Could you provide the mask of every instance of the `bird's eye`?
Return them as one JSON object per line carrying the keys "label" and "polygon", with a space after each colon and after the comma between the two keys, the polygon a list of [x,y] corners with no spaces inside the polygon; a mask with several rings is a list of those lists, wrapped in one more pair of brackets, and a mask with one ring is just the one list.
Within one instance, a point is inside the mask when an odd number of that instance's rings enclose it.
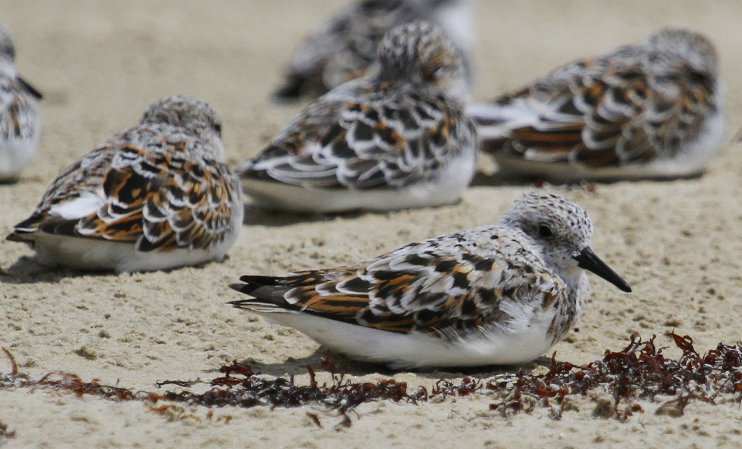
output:
{"label": "bird's eye", "polygon": [[698,71],[690,70],[689,71],[689,77],[692,83],[706,85],[710,84],[709,83],[709,79],[708,75],[705,74]]}
{"label": "bird's eye", "polygon": [[222,126],[220,123],[216,123],[213,127],[214,131],[220,136],[221,136],[222,130]]}
{"label": "bird's eye", "polygon": [[540,225],[538,229],[539,235],[543,237],[548,237],[552,236],[552,232],[550,228],[546,225]]}

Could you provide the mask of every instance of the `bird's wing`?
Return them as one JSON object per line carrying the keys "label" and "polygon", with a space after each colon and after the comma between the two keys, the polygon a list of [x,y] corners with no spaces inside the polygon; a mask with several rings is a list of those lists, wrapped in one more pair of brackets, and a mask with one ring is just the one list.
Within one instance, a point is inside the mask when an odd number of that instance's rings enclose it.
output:
{"label": "bird's wing", "polygon": [[232,226],[233,205],[239,203],[240,185],[227,167],[209,158],[192,156],[187,146],[194,143],[181,136],[172,140],[161,135],[159,151],[129,143],[105,146],[90,153],[79,162],[67,168],[54,182],[31,217],[15,226],[14,234],[22,239],[24,234],[40,231],[54,234],[136,243],[140,251],[165,250],[177,248],[206,248],[221,241]]}
{"label": "bird's wing", "polygon": [[459,110],[449,106],[443,96],[422,97],[411,94],[402,94],[392,98],[379,97],[368,101],[344,99],[334,100],[322,98],[303,111],[273,143],[245,165],[242,172],[244,178],[272,181],[309,188],[368,189],[383,188],[398,188],[434,177],[445,164],[448,158],[475,145],[476,135],[473,125]]}
{"label": "bird's wing", "polygon": [[[358,267],[300,272],[287,277],[242,276],[243,284],[236,284],[231,287],[255,298],[233,302],[235,306],[261,312],[299,311],[354,324],[399,333],[418,331],[449,337],[493,325],[506,327],[523,317],[515,316],[513,311],[527,309],[534,313],[566,297],[564,282],[544,266],[540,259],[524,249],[520,241],[499,227],[490,227],[475,238],[465,233],[454,234],[406,246]],[[517,302],[520,307],[508,307]],[[524,308],[523,302],[533,306]]]}
{"label": "bird's wing", "polygon": [[37,129],[38,118],[36,109],[32,103],[30,96],[40,95],[39,93],[19,77],[12,78],[0,75],[0,141],[21,138],[31,138]]}
{"label": "bird's wing", "polygon": [[574,62],[557,70],[548,76],[517,92],[499,97],[491,103],[472,106],[469,111],[478,125],[483,149],[495,154],[544,162],[575,162],[594,167],[612,166],[654,159],[661,151],[675,151],[684,139],[700,132],[700,123],[705,111],[712,106],[713,81],[689,74],[681,78],[656,80],[638,61],[629,62],[617,52],[615,56]]}

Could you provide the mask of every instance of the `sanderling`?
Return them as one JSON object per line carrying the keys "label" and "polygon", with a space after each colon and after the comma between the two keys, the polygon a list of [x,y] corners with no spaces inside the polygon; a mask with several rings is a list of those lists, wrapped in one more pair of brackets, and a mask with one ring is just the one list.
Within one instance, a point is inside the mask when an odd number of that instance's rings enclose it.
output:
{"label": "sanderling", "polygon": [[64,170],[51,185],[30,217],[15,226],[8,239],[29,243],[36,251],[40,262],[49,265],[59,265],[88,270],[141,271],[164,269],[222,259],[235,241],[242,224],[243,210],[239,180],[223,162],[224,152],[221,140],[221,124],[214,110],[206,103],[191,97],[175,96],[157,101],[148,108],[138,125],[115,136]]}
{"label": "sanderling", "polygon": [[279,99],[291,99],[303,96],[317,96],[348,81],[363,76],[373,64],[377,56],[376,50],[385,33],[396,26],[415,20],[425,20],[439,25],[460,51],[464,60],[465,68],[470,72],[470,55],[474,40],[474,26],[472,0],[358,0],[334,17],[310,36],[295,52],[287,69],[283,85],[274,95]]}
{"label": "sanderling", "polygon": [[467,111],[477,123],[483,150],[494,155],[503,174],[538,176],[559,180],[600,179],[671,178],[698,175],[723,145],[726,123],[723,107],[723,91],[718,76],[717,54],[707,38],[697,33],[681,29],[663,29],[637,45],[624,46],[605,56],[572,62],[516,92],[500,96],[490,103],[473,105]]}
{"label": "sanderling", "polygon": [[245,191],[260,205],[268,208],[315,212],[333,212],[357,209],[387,210],[447,204],[457,201],[474,174],[477,140],[474,125],[463,113],[463,104],[468,94],[459,53],[437,26],[418,21],[396,27],[386,35],[379,47],[380,66],[377,73],[342,85],[311,103],[288,125],[270,145],[244,165],[241,174]]}
{"label": "sanderling", "polygon": [[552,194],[528,193],[517,199],[499,224],[484,226],[413,243],[364,263],[340,268],[297,272],[285,277],[242,276],[243,284],[232,284],[232,288],[254,298],[231,302],[236,307],[256,312],[269,321],[296,328],[331,349],[358,360],[387,363],[394,367],[463,366],[524,363],[540,356],[563,337],[580,316],[591,290],[585,270],[589,270],[626,292],[631,292],[630,286],[592,252],[591,245],[593,226],[589,215],[577,204]]}
{"label": "sanderling", "polygon": [[36,153],[40,129],[40,120],[35,102],[43,96],[33,87],[17,74],[15,64],[15,49],[10,34],[4,27],[0,26],[0,182],[9,182],[16,181],[20,176],[22,170],[29,165]]}

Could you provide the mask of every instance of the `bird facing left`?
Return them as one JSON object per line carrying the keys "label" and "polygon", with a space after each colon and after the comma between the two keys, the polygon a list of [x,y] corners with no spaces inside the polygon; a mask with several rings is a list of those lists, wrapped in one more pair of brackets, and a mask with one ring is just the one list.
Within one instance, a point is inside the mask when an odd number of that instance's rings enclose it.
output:
{"label": "bird facing left", "polygon": [[35,250],[40,263],[48,265],[60,265],[83,270],[144,271],[171,268],[222,259],[236,240],[242,223],[243,209],[239,180],[223,162],[224,150],[221,140],[221,124],[216,113],[207,103],[191,97],[175,96],[159,100],[148,108],[138,125],[112,137],[102,145],[62,171],[45,193],[32,215],[16,225],[7,240],[29,243]]}

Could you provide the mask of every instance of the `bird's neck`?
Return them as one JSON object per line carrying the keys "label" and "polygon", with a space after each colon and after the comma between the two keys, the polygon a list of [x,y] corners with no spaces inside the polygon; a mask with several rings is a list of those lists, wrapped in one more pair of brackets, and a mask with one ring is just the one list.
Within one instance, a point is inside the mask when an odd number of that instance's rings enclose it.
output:
{"label": "bird's neck", "polygon": [[9,78],[14,79],[17,75],[16,69],[14,63],[10,60],[4,58],[0,58],[0,76]]}

